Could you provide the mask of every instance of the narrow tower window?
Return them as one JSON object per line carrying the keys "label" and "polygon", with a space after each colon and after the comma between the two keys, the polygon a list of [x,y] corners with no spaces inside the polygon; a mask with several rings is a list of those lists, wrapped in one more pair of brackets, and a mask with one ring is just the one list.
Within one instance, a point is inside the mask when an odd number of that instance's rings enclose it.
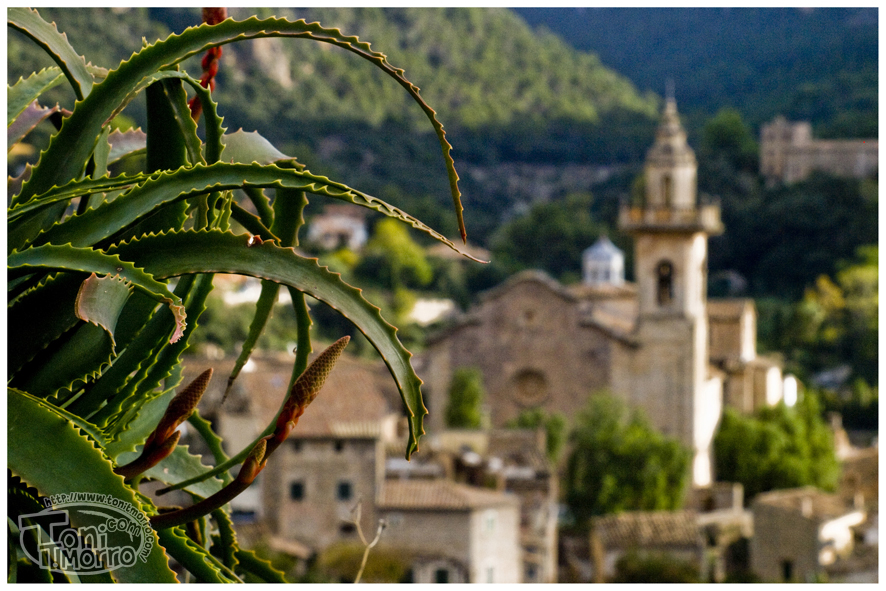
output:
{"label": "narrow tower window", "polygon": [[672,207],[673,193],[673,183],[672,179],[670,175],[664,175],[662,179],[662,187],[663,203],[665,208],[669,208]]}
{"label": "narrow tower window", "polygon": [[673,300],[673,268],[671,263],[667,261],[662,261],[657,268],[657,301],[660,306],[668,305]]}

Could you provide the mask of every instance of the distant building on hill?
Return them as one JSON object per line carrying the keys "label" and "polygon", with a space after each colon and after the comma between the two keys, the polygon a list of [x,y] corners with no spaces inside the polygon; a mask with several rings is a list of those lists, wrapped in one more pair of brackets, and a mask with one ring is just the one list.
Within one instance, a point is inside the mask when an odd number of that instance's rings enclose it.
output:
{"label": "distant building on hill", "polygon": [[307,240],[318,245],[327,250],[334,250],[342,247],[346,247],[352,250],[361,250],[368,240],[368,232],[366,222],[366,209],[345,204],[325,205],[323,213],[314,217],[309,225]]}
{"label": "distant building on hill", "polygon": [[800,181],[806,178],[814,171],[820,171],[839,176],[854,178],[863,178],[876,175],[878,170],[878,142],[877,138],[867,139],[827,140],[813,139],[810,122],[789,122],[782,116],[778,116],[771,122],[762,126],[760,146],[760,173],[771,183],[779,182],[788,184]]}

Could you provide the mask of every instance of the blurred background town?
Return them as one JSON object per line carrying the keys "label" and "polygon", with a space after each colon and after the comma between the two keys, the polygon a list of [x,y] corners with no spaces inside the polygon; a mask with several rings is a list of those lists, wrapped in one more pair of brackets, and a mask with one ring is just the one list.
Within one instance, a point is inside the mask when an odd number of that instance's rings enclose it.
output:
{"label": "blurred background town", "polygon": [[[413,80],[446,127],[464,195],[469,252],[490,264],[477,264],[366,209],[311,200],[299,249],[362,287],[411,351],[429,413],[419,453],[404,460],[406,423],[396,386],[376,351],[345,318],[313,300],[315,350],[347,333],[354,340],[275,462],[233,503],[240,540],[262,552],[294,582],[353,581],[367,544],[380,532],[362,578],[370,582],[877,582],[878,564],[878,9],[698,9],[230,8],[233,18],[275,16],[315,21],[370,42]],[[228,130],[257,131],[309,169],[397,205],[450,237],[458,235],[439,145],[421,111],[394,82],[333,46],[286,39],[259,39],[224,47],[215,89]],[[217,375],[200,408],[219,427],[229,454],[246,446],[273,418],[292,368],[295,317],[282,296],[270,326],[222,404],[226,382],[248,331],[259,281],[219,275],[185,365],[187,377],[213,366]],[[114,65],[142,44],[201,22],[195,8],[40,9],[98,66]],[[8,40],[8,82],[52,64],[10,29]],[[144,103],[135,100],[116,121],[123,128],[144,125]],[[39,155],[24,144],[7,159],[13,177]],[[51,99],[71,108],[74,95],[60,85]],[[183,69],[200,72],[198,56]]]}

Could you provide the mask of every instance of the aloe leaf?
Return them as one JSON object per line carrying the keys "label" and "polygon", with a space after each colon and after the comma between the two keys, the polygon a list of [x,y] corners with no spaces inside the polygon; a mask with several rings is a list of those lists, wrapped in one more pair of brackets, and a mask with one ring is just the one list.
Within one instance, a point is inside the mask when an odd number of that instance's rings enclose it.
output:
{"label": "aloe leaf", "polygon": [[[188,446],[178,445],[171,454],[159,463],[143,473],[143,476],[167,483],[172,484],[200,475],[209,471],[213,467],[202,464],[201,455],[194,455],[189,452]],[[209,478],[184,489],[188,492],[203,497],[208,497],[222,489],[223,485],[222,481],[216,478]],[[115,462],[119,465],[124,465],[137,458],[140,452],[127,452],[119,456]]]}
{"label": "aloe leaf", "polygon": [[[316,23],[307,24],[303,19],[295,22],[274,18],[263,20],[253,18],[240,22],[229,19],[217,25],[203,25],[188,29],[179,35],[173,35],[142,50],[109,74],[101,84],[102,92],[90,94],[64,123],[59,133],[54,136],[29,180],[22,188],[19,200],[26,200],[32,196],[43,193],[78,176],[88,160],[96,138],[113,111],[140,83],[144,78],[212,47],[240,40],[279,36],[310,39],[339,46],[371,62],[397,81],[413,98],[429,118],[441,144],[461,236],[466,240],[457,174],[450,154],[451,148],[442,125],[437,119],[435,111],[421,99],[418,88],[403,76],[404,71],[391,65],[384,54],[372,50],[369,44],[343,34],[337,29],[327,29]],[[44,159],[52,166],[40,166]],[[212,162],[208,154],[207,161]]]}
{"label": "aloe leaf", "polygon": [[273,222],[273,211],[271,208],[270,200],[262,189],[251,187],[244,187],[242,191],[254,206],[259,216],[261,223],[269,227]]}
{"label": "aloe leaf", "polygon": [[67,245],[61,246],[49,244],[14,253],[7,257],[8,277],[14,277],[26,274],[35,269],[44,269],[88,272],[119,276],[158,301],[167,305],[174,316],[178,330],[172,335],[173,343],[177,340],[185,326],[185,313],[180,301],[168,288],[166,284],[156,280],[149,274],[116,256],[87,248],[74,248]]}
{"label": "aloe leaf", "polygon": [[[48,194],[34,198],[28,201],[14,206],[8,209],[8,222],[16,220],[27,214],[38,210],[46,205],[68,201],[75,198],[113,190],[127,189],[142,183],[152,177],[147,174],[140,173],[131,175],[124,174],[113,177],[106,177],[94,179],[86,178],[68,183],[64,186],[55,188]],[[109,141],[114,137],[113,133],[109,137]]]}
{"label": "aloe leaf", "polygon": [[94,169],[91,178],[96,179],[103,178],[108,175],[108,168],[110,152],[110,145],[108,140],[110,132],[110,127],[105,127],[100,136],[93,154]]}
{"label": "aloe leaf", "polygon": [[80,319],[98,326],[106,331],[111,339],[112,349],[116,346],[114,339],[114,332],[118,318],[131,293],[131,287],[127,282],[111,276],[99,277],[94,273],[82,283],[75,301],[75,314]]}
{"label": "aloe leaf", "polygon": [[268,583],[288,583],[282,572],[273,567],[269,561],[259,558],[253,551],[249,550],[238,549],[235,553],[236,558],[239,563],[239,569],[255,576]]}
{"label": "aloe leaf", "polygon": [[131,129],[126,131],[115,130],[111,132],[108,139],[110,146],[110,150],[108,158],[108,163],[114,163],[127,156],[146,149],[146,134],[140,129]]}
{"label": "aloe leaf", "polygon": [[[176,71],[163,71],[154,73],[144,78],[111,114],[111,119],[116,116],[141,92],[158,83],[163,83],[156,89],[166,94],[165,108],[169,109],[170,122],[178,128],[178,136],[184,141],[191,164],[217,162],[224,147],[221,140],[224,129],[221,125],[222,120],[217,113],[217,105],[213,102],[209,91],[201,86],[200,82],[184,73]],[[208,121],[214,123],[207,126],[206,158],[204,160],[196,130],[196,124],[191,118],[185,95],[180,87],[169,84],[174,78],[186,82],[194,89],[203,106]],[[149,170],[174,169],[178,166],[160,166],[152,167],[149,162]],[[155,124],[154,118],[149,116],[149,125]],[[162,137],[161,141],[168,142],[168,137]]]}
{"label": "aloe leaf", "polygon": [[216,558],[185,535],[181,527],[163,529],[157,532],[161,544],[171,556],[175,558],[186,569],[197,578],[198,582],[213,583],[233,583],[242,582],[235,574],[228,569]]}
{"label": "aloe leaf", "polygon": [[91,91],[94,81],[93,76],[88,69],[85,59],[74,51],[64,33],[59,33],[55,23],[50,24],[41,18],[37,11],[27,8],[12,7],[7,9],[8,25],[28,36],[46,51],[59,66],[72,85],[78,100],[83,100]]}
{"label": "aloe leaf", "polygon": [[11,345],[7,351],[8,377],[12,377],[27,362],[33,359],[38,353],[75,326],[78,321],[72,305],[63,306],[58,303],[73,301],[84,278],[81,274],[62,274],[47,279],[36,288],[19,297],[8,309],[8,333]]}
{"label": "aloe leaf", "polygon": [[284,248],[270,242],[248,246],[249,236],[207,231],[186,231],[146,237],[113,247],[112,251],[141,265],[155,277],[163,278],[193,273],[232,273],[256,277],[288,285],[326,303],[345,316],[358,327],[379,352],[394,377],[410,415],[410,439],[407,449],[407,458],[417,447],[418,437],[423,434],[422,421],[427,412],[422,403],[420,388],[422,382],[415,374],[410,362],[412,354],[403,347],[396,335],[396,329],[383,319],[378,308],[364,299],[360,291],[343,282],[338,274],[318,265],[317,260],[301,257],[292,248]]}
{"label": "aloe leaf", "polygon": [[233,523],[229,515],[222,509],[217,509],[211,513],[218,529],[219,535],[213,537],[211,552],[219,558],[228,569],[235,570],[238,564],[236,553],[239,549],[236,534]]}
{"label": "aloe leaf", "polygon": [[137,446],[143,444],[147,438],[157,426],[175,392],[175,388],[170,388],[159,395],[147,401],[142,405],[134,419],[130,422],[127,429],[121,433],[116,438],[108,437],[108,442],[105,446],[105,453],[119,465],[129,463],[121,458],[126,454],[135,452]]}
{"label": "aloe leaf", "polygon": [[[197,166],[159,175],[151,178],[115,200],[100,207],[71,217],[38,236],[33,243],[40,244],[50,242],[60,244],[70,243],[75,246],[87,246],[105,239],[115,230],[132,223],[164,203],[173,202],[194,194],[247,187],[281,187],[330,197],[362,206],[401,220],[441,242],[468,258],[479,260],[461,251],[448,239],[409,214],[379,199],[323,177],[308,172],[281,168],[275,165],[229,164],[220,162],[209,166]],[[38,204],[23,205],[22,209],[43,207],[54,202],[54,198],[41,198]]]}
{"label": "aloe leaf", "polygon": [[[173,329],[170,319],[162,312],[153,314],[140,330],[131,339],[129,343],[112,365],[91,387],[85,394],[71,404],[69,409],[76,414],[87,416],[108,400],[118,396],[121,401],[132,394],[139,383],[145,376],[170,337]],[[190,293],[196,277],[182,277],[174,291],[175,296],[183,299]],[[103,428],[107,426],[106,417],[104,422],[93,417],[92,422]],[[116,413],[120,409],[118,405],[111,410]],[[133,411],[139,410],[133,406]]]}
{"label": "aloe leaf", "polygon": [[233,133],[222,136],[222,141],[225,146],[225,160],[232,163],[250,164],[254,162],[260,164],[271,164],[283,160],[294,160],[294,158],[286,155],[281,152],[262,136],[256,132],[245,132],[241,129]]}
{"label": "aloe leaf", "polygon": [[9,387],[9,391],[13,391],[17,394],[26,398],[35,404],[44,407],[54,413],[68,420],[81,431],[89,436],[101,446],[103,446],[107,443],[107,439],[101,431],[93,424],[86,420],[44,400],[20,390]]}
{"label": "aloe leaf", "polygon": [[10,150],[36,127],[40,123],[54,113],[59,111],[58,105],[51,108],[40,106],[38,102],[35,100],[21,112],[14,122],[9,125],[7,131],[7,141],[8,151]]}
{"label": "aloe leaf", "polygon": [[[113,473],[113,465],[71,422],[48,408],[13,390],[8,390],[7,403],[7,460],[9,469],[45,496],[78,492],[104,494],[132,505],[133,511],[147,522],[147,516],[141,510],[142,505],[131,489],[126,486],[122,477]],[[133,566],[115,570],[112,575],[121,582],[175,582],[174,574],[168,565],[168,560],[153,531],[147,527],[144,533],[152,545],[145,561],[137,560]],[[75,511],[70,517],[77,527]]]}
{"label": "aloe leaf", "polygon": [[9,127],[26,108],[39,98],[42,93],[57,85],[64,79],[64,75],[59,68],[51,67],[32,74],[26,79],[20,79],[15,85],[8,87],[7,96],[7,126]]}
{"label": "aloe leaf", "polygon": [[151,392],[167,379],[181,362],[181,355],[187,347],[189,337],[197,327],[199,317],[205,309],[205,301],[212,289],[212,276],[204,274],[194,279],[194,285],[185,302],[187,313],[193,320],[185,330],[184,338],[177,341],[168,343],[152,352],[150,362],[142,364],[136,375],[129,380],[124,390],[112,398],[107,400],[107,404],[95,415],[95,424],[105,424],[99,422],[106,420],[118,433],[126,428],[133,415],[151,396]]}
{"label": "aloe leaf", "polygon": [[40,397],[46,397],[64,395],[64,390],[81,387],[83,383],[98,377],[105,368],[113,361],[115,354],[112,337],[103,328],[87,323],[82,323],[71,331],[69,336],[59,340],[39,354],[10,381],[9,385],[29,392]]}

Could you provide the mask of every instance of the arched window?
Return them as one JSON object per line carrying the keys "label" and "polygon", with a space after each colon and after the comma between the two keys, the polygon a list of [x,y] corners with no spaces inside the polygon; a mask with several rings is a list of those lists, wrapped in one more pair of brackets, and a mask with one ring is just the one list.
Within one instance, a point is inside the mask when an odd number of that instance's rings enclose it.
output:
{"label": "arched window", "polygon": [[673,194],[673,181],[670,175],[664,175],[662,179],[662,188],[663,204],[665,208],[669,208],[672,206]]}
{"label": "arched window", "polygon": [[661,261],[657,267],[657,301],[660,306],[666,306],[673,300],[673,267],[671,263],[667,261]]}

